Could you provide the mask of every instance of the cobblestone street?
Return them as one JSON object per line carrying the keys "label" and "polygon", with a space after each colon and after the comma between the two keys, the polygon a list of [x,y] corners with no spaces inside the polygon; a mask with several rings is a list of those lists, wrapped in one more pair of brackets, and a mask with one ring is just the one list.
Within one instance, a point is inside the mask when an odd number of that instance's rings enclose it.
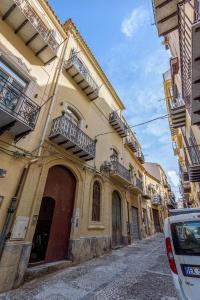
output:
{"label": "cobblestone street", "polygon": [[160,234],[139,242],[135,244],[121,249],[113,251],[111,255],[107,255],[93,260],[80,265],[63,270],[32,281],[25,284],[20,288],[1,295],[0,300],[27,300],[31,299],[38,300],[74,300],[78,299],[87,300],[93,299],[98,300],[104,299],[147,300],[176,300],[175,292],[165,253],[164,242],[163,236]]}

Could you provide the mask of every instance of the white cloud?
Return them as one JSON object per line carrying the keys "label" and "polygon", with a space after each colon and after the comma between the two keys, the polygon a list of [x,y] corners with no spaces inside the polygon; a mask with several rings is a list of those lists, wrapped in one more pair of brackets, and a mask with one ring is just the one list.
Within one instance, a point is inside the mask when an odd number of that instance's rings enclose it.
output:
{"label": "white cloud", "polygon": [[129,38],[130,38],[136,33],[138,29],[142,26],[148,21],[149,21],[149,14],[147,10],[142,6],[136,8],[132,11],[130,16],[124,19],[121,25],[121,30],[124,35]]}
{"label": "white cloud", "polygon": [[153,75],[151,74],[162,76],[163,73],[169,69],[169,66],[168,61],[166,58],[166,52],[164,52],[164,49],[160,49],[155,52],[154,52],[145,59],[144,69],[144,73],[147,75]]}
{"label": "white cloud", "polygon": [[172,182],[175,187],[178,187],[179,183],[179,178],[175,170],[171,170],[167,172],[167,173],[170,178]]}
{"label": "white cloud", "polygon": [[170,141],[169,128],[167,123],[166,120],[160,120],[153,122],[147,125],[147,126],[144,130],[145,133],[152,135],[156,137],[162,137],[164,139],[168,139],[168,143]]}

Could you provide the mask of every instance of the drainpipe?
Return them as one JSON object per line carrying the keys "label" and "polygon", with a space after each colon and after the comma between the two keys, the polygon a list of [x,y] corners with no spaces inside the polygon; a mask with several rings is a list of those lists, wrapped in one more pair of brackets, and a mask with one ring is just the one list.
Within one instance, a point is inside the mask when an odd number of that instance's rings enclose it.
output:
{"label": "drainpipe", "polygon": [[64,44],[61,55],[58,62],[56,70],[57,71],[54,77],[55,81],[55,83],[52,90],[52,97],[49,98],[52,98],[50,105],[49,104],[48,114],[43,131],[38,151],[38,156],[40,156],[42,151],[42,147],[44,143],[50,120],[51,120],[51,117],[54,105],[56,100],[56,96],[58,88],[59,85],[58,85],[64,62],[64,59],[68,43],[69,39],[69,36],[67,32],[67,36],[66,39],[62,42],[64,42]]}
{"label": "drainpipe", "polygon": [[129,207],[129,203],[127,200],[127,214],[128,218],[127,227],[128,241],[129,244],[131,244],[131,237],[130,222],[130,218]]}
{"label": "drainpipe", "polygon": [[18,204],[18,201],[20,197],[21,192],[24,186],[27,175],[31,165],[34,163],[35,163],[39,160],[37,159],[33,159],[35,160],[31,160],[24,168],[20,177],[14,196],[11,199],[11,201],[7,211],[6,219],[5,219],[2,231],[0,237],[0,258],[1,258],[5,244],[9,236],[9,234],[13,221],[14,217],[14,213]]}
{"label": "drainpipe", "polygon": [[139,216],[139,223],[140,227],[139,225],[140,233],[140,238],[142,241],[143,237],[143,218],[142,214],[143,216],[142,208],[142,204],[141,199],[139,194],[138,197],[138,202]]}
{"label": "drainpipe", "polygon": [[[31,161],[24,167],[14,195],[11,199],[11,200],[3,227],[0,237],[0,258],[1,258],[6,241],[8,238],[10,229],[13,222],[14,216],[20,195],[21,192],[24,186],[27,175],[31,165],[39,160],[35,159]],[[44,142],[49,123],[56,98],[57,88],[58,90],[58,84],[63,65],[64,61],[64,58],[66,50],[68,44],[69,36],[67,36],[66,41],[64,44],[61,56],[58,62],[57,69],[57,71],[54,78],[55,78],[55,84],[53,88],[52,95],[52,99],[49,107],[47,119],[43,131],[41,140],[38,151],[38,156],[40,156],[42,151],[42,146]]]}

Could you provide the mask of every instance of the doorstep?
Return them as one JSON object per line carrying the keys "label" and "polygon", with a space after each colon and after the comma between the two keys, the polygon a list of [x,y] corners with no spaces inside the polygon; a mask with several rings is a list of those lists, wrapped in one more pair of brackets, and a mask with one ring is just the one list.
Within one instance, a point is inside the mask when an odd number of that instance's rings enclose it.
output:
{"label": "doorstep", "polygon": [[68,260],[64,260],[56,262],[48,263],[32,267],[27,268],[24,279],[25,282],[29,281],[33,279],[41,277],[44,275],[49,274],[54,272],[65,268],[70,267],[73,265],[72,261]]}

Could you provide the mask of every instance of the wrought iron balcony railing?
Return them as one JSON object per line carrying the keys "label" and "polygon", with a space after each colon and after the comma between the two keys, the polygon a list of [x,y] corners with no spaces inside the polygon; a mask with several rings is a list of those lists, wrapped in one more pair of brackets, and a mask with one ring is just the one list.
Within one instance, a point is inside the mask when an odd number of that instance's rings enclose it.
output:
{"label": "wrought iron balcony railing", "polygon": [[98,97],[99,93],[99,88],[97,84],[91,75],[88,69],[87,68],[78,56],[73,50],[69,59],[65,64],[65,68],[75,81],[91,100],[95,100]]}
{"label": "wrought iron balcony railing", "polygon": [[174,109],[184,106],[185,106],[185,103],[179,94],[175,99],[171,100],[170,106],[171,110]]}
{"label": "wrought iron balcony railing", "polygon": [[172,123],[172,125],[174,129],[184,127],[186,124],[186,108],[185,104],[183,100],[180,96],[177,96],[176,98],[170,101],[170,111]]}
{"label": "wrought iron balcony railing", "polygon": [[132,137],[128,136],[127,136],[125,141],[125,145],[127,145],[133,152],[137,152],[138,148],[138,144],[137,143]]}
{"label": "wrought iron balcony railing", "polygon": [[145,160],[144,155],[141,150],[138,150],[137,157],[141,164],[144,164]]}
{"label": "wrought iron balcony railing", "polygon": [[25,44],[31,48],[34,52],[36,56],[39,56],[41,60],[45,63],[49,62],[56,57],[58,46],[59,48],[59,43],[55,37],[56,31],[51,29],[50,25],[42,19],[42,17],[37,10],[36,6],[27,0],[10,0],[8,1],[1,1],[0,8],[0,12],[2,15],[2,20],[7,22],[13,29],[15,33],[20,35],[20,37],[24,40]]}
{"label": "wrought iron balcony railing", "polygon": [[[184,150],[184,154],[185,158],[186,166],[189,171],[189,178],[190,182],[200,182],[200,154],[199,145],[198,145],[194,136],[192,130],[190,132],[189,143],[188,140],[184,133],[182,132],[185,143],[187,148],[187,153],[185,148]],[[189,155],[189,159],[188,158]]]}
{"label": "wrought iron balcony railing", "polygon": [[126,137],[128,134],[128,130],[126,125],[119,116],[116,111],[112,111],[109,116],[109,121],[111,125],[121,137]]}
{"label": "wrought iron balcony railing", "polygon": [[70,150],[76,155],[80,158],[86,161],[88,161],[94,159],[96,151],[96,142],[93,140],[86,134],[77,126],[70,120],[69,120],[67,116],[63,115],[53,120],[53,122],[50,133],[49,138],[57,144],[63,146],[66,150]]}
{"label": "wrought iron balcony railing", "polygon": [[[198,62],[194,56],[200,54],[199,49],[199,39],[197,35],[194,39],[194,36],[196,28],[195,22],[198,26],[199,20],[199,11],[197,5],[193,5],[193,1],[187,0],[181,2],[178,6],[179,31],[180,60],[181,69],[182,85],[182,94],[186,104],[189,112],[191,112],[191,103],[193,108],[192,98],[195,97],[196,92],[199,93],[199,88],[195,81],[200,78],[198,70],[200,66],[197,66],[197,71],[193,70],[196,69],[195,65]],[[197,118],[192,118],[194,124]],[[199,104],[198,100],[195,104]],[[197,44],[194,43],[196,39]],[[192,108],[192,111],[196,110]],[[198,30],[199,33],[199,27]]]}
{"label": "wrought iron balcony railing", "polygon": [[160,195],[157,195],[153,196],[151,200],[152,202],[152,204],[159,205],[163,204],[162,203],[162,197]]}
{"label": "wrought iron balcony railing", "polygon": [[0,131],[1,133],[5,131],[10,129],[16,136],[25,133],[34,129],[36,124],[40,109],[40,107],[28,97],[24,93],[18,89],[7,80],[0,75]]}
{"label": "wrought iron balcony railing", "polygon": [[135,186],[141,190],[142,192],[144,188],[142,179],[141,179],[137,177],[135,177],[135,179],[134,186]]}
{"label": "wrought iron balcony railing", "polygon": [[29,1],[27,0],[13,0],[14,3],[18,6],[25,16],[26,18],[33,26],[44,40],[49,46],[52,50],[56,52],[59,45],[54,36],[54,34],[52,30],[50,30],[37,13],[31,5]]}
{"label": "wrought iron balcony railing", "polygon": [[115,175],[117,175],[123,178],[130,183],[131,183],[131,176],[130,172],[127,168],[117,161],[111,161],[111,172]]}

